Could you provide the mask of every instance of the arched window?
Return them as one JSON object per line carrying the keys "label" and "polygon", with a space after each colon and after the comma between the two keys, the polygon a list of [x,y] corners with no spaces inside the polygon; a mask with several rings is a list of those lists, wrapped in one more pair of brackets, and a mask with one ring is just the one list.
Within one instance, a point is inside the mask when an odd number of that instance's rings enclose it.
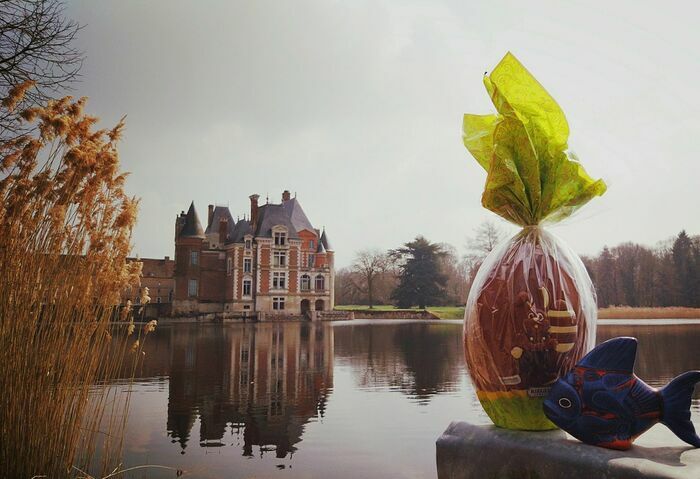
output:
{"label": "arched window", "polygon": [[315,289],[318,290],[324,290],[325,288],[325,281],[324,276],[320,275],[317,275],[315,279]]}
{"label": "arched window", "polygon": [[309,275],[305,274],[301,276],[301,282],[300,280],[301,286],[301,290],[303,291],[307,291],[311,289],[311,279]]}

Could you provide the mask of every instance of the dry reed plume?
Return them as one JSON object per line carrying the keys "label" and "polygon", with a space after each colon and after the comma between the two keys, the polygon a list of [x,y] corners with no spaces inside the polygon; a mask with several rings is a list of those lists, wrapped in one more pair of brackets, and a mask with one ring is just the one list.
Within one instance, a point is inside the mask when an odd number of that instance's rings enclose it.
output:
{"label": "dry reed plume", "polygon": [[[123,121],[110,130],[95,130],[96,119],[83,113],[85,99],[66,98],[17,113],[23,120],[34,126],[31,133],[0,144],[0,392],[0,477],[67,477],[95,465],[94,454],[99,451],[102,470],[110,466],[108,451],[119,450],[126,400],[109,388],[93,387],[97,382],[110,379],[122,366],[123,353],[134,347],[138,352],[152,324],[123,340],[111,340],[110,320],[115,314],[120,291],[139,283],[140,263],[126,263],[138,202],[124,193],[125,174],[120,173],[116,144],[123,130]],[[26,83],[12,90],[1,106],[11,112],[32,83]],[[128,310],[123,311],[121,329],[133,332],[135,327]]]}

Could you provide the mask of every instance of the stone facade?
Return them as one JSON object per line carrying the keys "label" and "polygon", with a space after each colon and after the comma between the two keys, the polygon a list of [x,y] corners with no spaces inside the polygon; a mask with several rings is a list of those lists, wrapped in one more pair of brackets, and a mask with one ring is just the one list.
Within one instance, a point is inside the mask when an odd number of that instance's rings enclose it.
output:
{"label": "stone facade", "polygon": [[307,315],[312,311],[332,310],[334,306],[334,253],[326,234],[312,226],[298,201],[285,191],[279,204],[258,205],[259,195],[250,195],[250,216],[235,221],[227,207],[209,205],[206,230],[202,228],[193,202],[187,213],[183,211],[176,219],[173,315],[225,312],[259,312],[283,315]]}

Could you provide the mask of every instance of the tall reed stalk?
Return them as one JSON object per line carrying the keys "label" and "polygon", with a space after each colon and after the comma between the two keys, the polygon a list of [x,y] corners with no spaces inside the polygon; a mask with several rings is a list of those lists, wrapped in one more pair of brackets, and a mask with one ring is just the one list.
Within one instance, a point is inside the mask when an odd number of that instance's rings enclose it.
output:
{"label": "tall reed stalk", "polygon": [[[125,352],[139,345],[131,337],[113,341],[110,320],[115,317],[121,290],[139,283],[140,263],[126,263],[138,202],[124,193],[125,174],[120,173],[116,144],[124,127],[122,122],[108,130],[95,130],[96,119],[83,113],[85,99],[75,100],[69,97],[20,112],[22,120],[35,126],[32,132],[0,145],[0,477],[67,477],[94,464],[94,452],[99,449],[103,469],[109,467],[110,452],[121,447],[121,430],[124,414],[115,414],[129,400],[117,397],[111,388],[94,388],[97,382],[110,379],[121,367]],[[11,112],[31,83],[14,88],[2,103],[3,109]],[[120,328],[133,332],[134,324],[124,321]]]}

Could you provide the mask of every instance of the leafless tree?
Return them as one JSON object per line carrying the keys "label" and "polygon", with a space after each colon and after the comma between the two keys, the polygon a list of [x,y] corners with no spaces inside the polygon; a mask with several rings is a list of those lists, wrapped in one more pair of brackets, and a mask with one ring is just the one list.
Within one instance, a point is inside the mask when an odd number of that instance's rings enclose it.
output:
{"label": "leafless tree", "polygon": [[439,259],[442,272],[447,278],[445,287],[447,304],[465,304],[469,288],[470,269],[469,268],[470,263],[464,258],[460,260],[457,250],[454,246],[447,243],[441,243],[440,247],[444,253]]}
{"label": "leafless tree", "polygon": [[361,304],[364,300],[364,294],[357,290],[355,286],[356,281],[355,277],[358,276],[348,267],[337,269],[334,282],[335,292],[335,303],[338,305],[350,305]]}
{"label": "leafless tree", "polygon": [[475,236],[467,238],[466,245],[467,253],[462,260],[462,266],[467,272],[467,291],[469,290],[476,274],[484,259],[498,244],[506,234],[491,221],[484,221],[474,230]]}
{"label": "leafless tree", "polygon": [[78,75],[83,62],[83,53],[74,47],[74,40],[81,28],[78,23],[65,17],[64,12],[64,3],[60,0],[0,0],[0,98],[7,98],[11,89],[29,81],[33,82],[33,87],[27,91],[21,104],[12,111],[0,116],[0,141],[18,134],[21,128],[15,116],[25,108],[42,103],[69,88]]}
{"label": "leafless tree", "polygon": [[375,287],[378,279],[388,270],[390,263],[388,256],[385,252],[377,249],[366,249],[358,252],[350,269],[355,273],[355,278],[350,277],[350,280],[356,289],[366,294],[369,307],[372,308],[375,301]]}

